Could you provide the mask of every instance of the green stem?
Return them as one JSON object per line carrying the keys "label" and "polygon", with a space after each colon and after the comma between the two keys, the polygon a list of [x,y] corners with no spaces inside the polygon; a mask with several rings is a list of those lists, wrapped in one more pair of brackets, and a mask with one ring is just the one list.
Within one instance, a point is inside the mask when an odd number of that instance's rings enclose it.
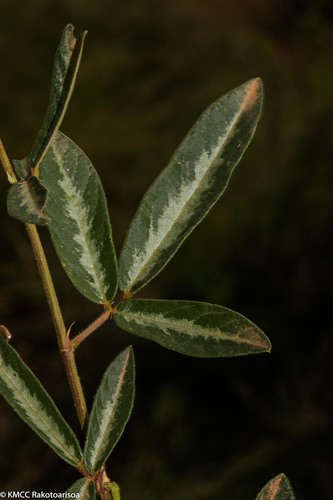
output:
{"label": "green stem", "polygon": [[120,487],[114,482],[112,482],[112,496],[113,500],[121,500],[120,493]]}
{"label": "green stem", "polygon": [[[68,337],[61,311],[45,255],[36,226],[31,224],[25,224],[26,229],[30,240],[46,296],[54,324],[59,348],[64,364],[79,421],[82,429],[86,426],[88,416],[86,403],[75,360],[74,351]],[[7,154],[1,141],[0,142],[0,160],[11,184],[17,183],[18,181]]]}
{"label": "green stem", "polygon": [[51,313],[56,333],[59,348],[64,364],[69,383],[71,389],[78,418],[82,429],[86,426],[87,420],[87,408],[84,395],[77,368],[74,355],[74,351],[69,340],[56,293],[54,287],[50,272],[45,255],[37,230],[36,226],[30,224],[26,224],[26,228],[29,236],[36,261],[47,300]]}
{"label": "green stem", "polygon": [[18,182],[10,161],[3,145],[2,141],[0,139],[0,160],[6,173],[8,180],[10,184],[13,184]]}

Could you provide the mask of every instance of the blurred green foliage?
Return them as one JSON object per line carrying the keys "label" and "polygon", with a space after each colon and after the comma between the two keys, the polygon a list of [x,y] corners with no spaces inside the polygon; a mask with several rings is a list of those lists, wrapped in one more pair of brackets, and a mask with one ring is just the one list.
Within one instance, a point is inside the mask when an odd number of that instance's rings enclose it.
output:
{"label": "blurred green foliage", "polygon": [[[333,143],[333,9],[330,0],[248,0],[182,0],[178,2],[114,0],[0,0],[0,83],[1,137],[11,157],[23,158],[29,151],[47,105],[53,56],[61,31],[68,22],[89,31],[77,86],[62,130],[88,153],[100,175],[108,198],[116,245],[118,251],[140,198],[204,107],[224,93],[252,77],[260,76],[266,85],[265,108],[255,138],[233,177],[227,193],[160,276],[143,292],[142,296],[205,300],[234,308],[255,321],[272,340],[273,354],[226,360],[197,360],[178,355],[105,326],[79,349],[79,362],[89,402],[106,365],[122,347],[133,342],[137,359],[138,381],[137,398],[131,423],[109,462],[110,478],[121,484],[124,500],[205,500],[253,498],[269,478],[283,471],[287,474],[299,499],[331,499],[332,483],[333,406],[332,373],[333,332],[330,311],[332,295]],[[5,205],[7,182],[3,174],[0,184],[1,257],[0,272],[0,320],[13,332],[13,344],[40,378],[74,426],[75,419],[48,312],[23,226],[7,217]],[[1,401],[0,426],[0,489],[63,491],[76,477]],[[77,321],[73,329],[83,328],[100,311],[77,294],[60,268],[46,235],[42,232],[67,322]]]}

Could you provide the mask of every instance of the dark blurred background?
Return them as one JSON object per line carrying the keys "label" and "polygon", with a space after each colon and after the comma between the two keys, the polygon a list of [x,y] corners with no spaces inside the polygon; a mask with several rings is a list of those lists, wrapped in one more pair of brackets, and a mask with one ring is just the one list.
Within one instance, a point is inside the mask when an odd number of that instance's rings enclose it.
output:
{"label": "dark blurred background", "polygon": [[[193,299],[213,302],[238,310],[259,325],[273,342],[272,354],[230,359],[206,360],[188,358],[122,332],[108,323],[79,349],[78,361],[89,404],[106,366],[123,347],[133,343],[137,362],[137,395],[132,419],[107,465],[111,478],[121,484],[124,500],[252,500],[267,480],[283,471],[289,476],[298,499],[332,499],[333,486],[333,399],[332,378],[333,335],[330,309],[332,301],[333,131],[333,8],[331,0],[223,0],[181,0],[177,1],[149,0],[0,0],[0,135],[11,158],[23,158],[29,151],[47,106],[54,52],[64,26],[71,21],[78,32],[89,30],[77,86],[62,129],[84,149],[100,174],[108,199],[116,248],[119,253],[128,225],[144,192],[165,164],[198,115],[216,98],[252,77],[261,76],[266,87],[264,112],[252,144],[239,165],[222,200],[184,244],[167,268],[141,293],[142,297]],[[23,225],[6,215],[7,179],[0,173],[1,262],[0,267],[0,321],[13,332],[12,344],[40,378],[74,428],[78,428],[46,303]],[[0,489],[63,491],[78,477],[0,400]],[[45,230],[41,231],[67,325],[75,320],[74,331],[80,331],[102,311],[76,293],[58,263]]]}

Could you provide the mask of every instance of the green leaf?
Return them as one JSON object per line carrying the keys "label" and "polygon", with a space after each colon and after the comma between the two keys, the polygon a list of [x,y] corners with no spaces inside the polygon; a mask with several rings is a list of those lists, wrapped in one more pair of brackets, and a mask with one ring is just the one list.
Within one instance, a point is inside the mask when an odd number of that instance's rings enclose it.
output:
{"label": "green leaf", "polygon": [[40,180],[47,190],[48,194],[44,211],[49,220],[48,226],[56,251],[65,270],[75,286],[84,296],[94,302],[108,304],[114,297],[117,287],[117,263],[112,238],[112,234],[104,192],[98,175],[89,159],[75,143],[58,131],[40,165]]}
{"label": "green leaf", "polygon": [[13,160],[14,169],[22,181],[10,188],[7,200],[7,207],[10,215],[25,223],[30,223],[38,225],[46,225],[48,221],[43,212],[46,196],[46,189],[36,180],[39,175],[39,164],[46,153],[48,148],[62,121],[72,94],[81,58],[86,31],[82,33],[78,40],[73,36],[74,27],[68,24],[63,32],[55,57],[50,99],[45,118],[38,133],[31,152],[28,157],[22,160]]}
{"label": "green leaf", "polygon": [[94,484],[91,480],[83,478],[82,478],[78,480],[66,491],[69,493],[74,493],[79,494],[79,496],[80,500],[94,500],[96,497],[95,485]]}
{"label": "green leaf", "polygon": [[63,31],[55,56],[51,87],[51,91],[49,103],[47,111],[41,127],[38,133],[27,162],[29,167],[33,168],[40,162],[47,150],[53,137],[59,128],[62,121],[72,94],[78,70],[80,64],[84,41],[87,31],[83,32],[78,39],[73,36],[74,28],[72,25],[68,24]]}
{"label": "green leaf", "polygon": [[146,193],[132,222],[121,253],[119,265],[120,288],[129,294],[139,290],[160,272],[194,228],[204,217],[220,197],[226,188],[231,175],[253,136],[261,111],[263,91],[261,80],[257,78],[250,81],[230,92],[215,102],[202,114],[176,151],[167,166]]}
{"label": "green leaf", "polygon": [[93,474],[103,465],[121,436],[128,421],[133,407],[135,388],[135,371],[134,356],[132,348],[128,347],[117,356],[114,361],[110,364],[103,377],[95,398],[88,426],[87,438],[84,450],[84,462],[89,473]]}
{"label": "green leaf", "polygon": [[296,500],[290,482],[285,474],[282,473],[270,480],[264,487],[256,498],[256,500]]}
{"label": "green leaf", "polygon": [[34,176],[31,176],[26,179],[12,185],[9,190],[7,198],[7,209],[9,214],[22,222],[39,225],[46,225],[48,222],[48,217],[43,213],[47,195],[47,190],[40,182],[38,178]]}
{"label": "green leaf", "polygon": [[16,351],[2,338],[0,338],[0,393],[12,407],[26,424],[27,424],[65,461],[74,466],[78,466],[82,459],[82,452],[76,437],[62,416],[52,400],[39,381],[31,371],[25,364]]}
{"label": "green leaf", "polygon": [[203,357],[217,357],[236,356],[270,351],[271,347],[269,340],[259,328],[240,314],[224,307],[201,302],[162,300],[131,299],[123,302],[118,305],[113,316],[114,320],[119,327],[128,332],[154,341],[165,347],[190,356]]}

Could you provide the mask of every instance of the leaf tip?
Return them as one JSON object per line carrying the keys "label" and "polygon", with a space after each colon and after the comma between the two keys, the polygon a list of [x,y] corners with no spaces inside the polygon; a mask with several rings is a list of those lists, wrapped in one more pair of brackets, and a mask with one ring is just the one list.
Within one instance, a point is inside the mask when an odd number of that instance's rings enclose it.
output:
{"label": "leaf tip", "polygon": [[247,108],[251,108],[255,106],[258,101],[261,102],[263,98],[263,83],[261,78],[259,76],[248,81],[246,85],[246,106]]}
{"label": "leaf tip", "polygon": [[272,347],[272,345],[269,339],[261,330],[256,327],[255,328],[252,332],[254,335],[252,339],[254,344],[252,345],[256,347],[256,351],[259,355],[259,353],[271,353]]}
{"label": "leaf tip", "polygon": [[295,499],[291,484],[290,483],[288,477],[284,473],[280,473],[269,481],[264,487],[259,494],[256,500],[263,500],[283,498],[287,500],[293,500]]}
{"label": "leaf tip", "polygon": [[263,352],[270,354],[272,349],[272,345],[269,339],[266,336],[263,350]]}
{"label": "leaf tip", "polygon": [[258,93],[262,93],[263,89],[263,82],[261,78],[262,77],[255,77],[248,81],[250,87],[252,87],[254,91]]}
{"label": "leaf tip", "polygon": [[130,345],[126,347],[123,352],[127,355],[126,356],[128,360],[130,359],[134,361],[134,350],[132,345]]}
{"label": "leaf tip", "polygon": [[0,333],[1,337],[3,337],[8,343],[11,340],[12,336],[12,335],[6,326],[2,325],[0,325]]}
{"label": "leaf tip", "polygon": [[263,352],[271,353],[272,347],[272,345],[268,337],[264,334],[263,335]]}

